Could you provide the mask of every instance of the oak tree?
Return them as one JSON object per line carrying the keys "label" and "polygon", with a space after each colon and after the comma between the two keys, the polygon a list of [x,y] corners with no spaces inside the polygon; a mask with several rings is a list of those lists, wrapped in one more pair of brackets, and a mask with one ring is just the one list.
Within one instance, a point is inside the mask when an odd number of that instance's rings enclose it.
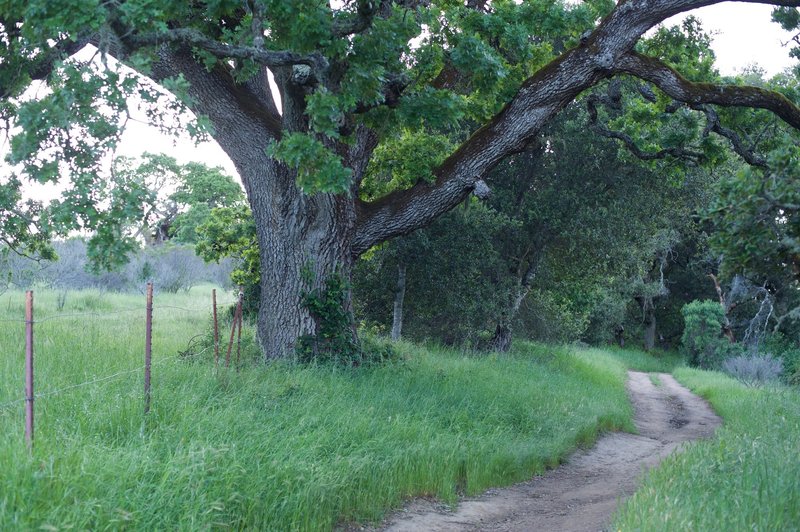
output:
{"label": "oak tree", "polygon": [[[258,317],[259,338],[266,357],[285,357],[302,335],[314,334],[319,324],[303,303],[303,294],[323,288],[334,274],[348,278],[355,258],[380,242],[425,226],[482,187],[482,177],[507,155],[522,150],[557,113],[590,87],[617,75],[636,76],[675,100],[693,106],[717,105],[764,108],[800,129],[800,109],[784,95],[764,88],[691,82],[660,58],[636,49],[642,34],[673,15],[717,2],[713,0],[554,1],[354,0],[332,3],[303,0],[211,0],[196,2],[137,0],[10,0],[0,3],[0,116],[14,129],[9,160],[20,169],[3,178],[0,218],[1,237],[11,246],[44,249],[47,235],[67,232],[72,226],[95,231],[110,245],[118,235],[112,210],[126,208],[127,203],[96,202],[103,189],[103,155],[114,148],[133,96],[165,128],[176,127],[164,113],[164,90],[173,93],[198,116],[197,124],[220,144],[238,169],[253,213],[260,252],[262,300]],[[444,124],[466,126],[471,131],[443,161],[421,172],[414,184],[366,201],[358,192],[374,151],[404,129],[421,135]],[[66,174],[73,183],[53,205],[22,200],[22,179],[53,181]],[[74,57],[89,43],[98,50],[95,62]],[[782,7],[800,6],[799,0],[760,1]],[[25,92],[34,80],[47,84],[48,90]],[[783,10],[780,17],[790,26],[793,19]]]}

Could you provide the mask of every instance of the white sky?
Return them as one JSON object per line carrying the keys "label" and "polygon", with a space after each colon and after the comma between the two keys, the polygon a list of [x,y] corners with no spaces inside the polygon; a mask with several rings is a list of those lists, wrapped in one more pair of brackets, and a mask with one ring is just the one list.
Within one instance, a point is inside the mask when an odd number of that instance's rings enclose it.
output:
{"label": "white sky", "polygon": [[[689,12],[702,20],[705,30],[714,35],[712,46],[716,55],[718,68],[723,75],[732,75],[746,65],[757,64],[766,70],[768,75],[773,75],[792,65],[793,61],[788,54],[790,47],[781,46],[792,38],[792,34],[783,30],[779,25],[771,21],[772,6],[737,2],[724,2]],[[681,14],[665,22],[670,25],[679,23],[687,14]]]}
{"label": "white sky", "polygon": [[[722,74],[734,74],[743,67],[758,63],[769,75],[776,74],[794,63],[788,55],[789,48],[782,45],[791,39],[791,34],[783,31],[780,26],[770,21],[771,6],[733,2],[726,2],[690,12],[703,21],[704,28],[714,35],[713,47],[716,54],[718,68]],[[196,145],[189,139],[177,139],[162,134],[154,128],[137,122],[130,122],[118,150],[117,155],[136,156],[146,151],[168,153],[182,163],[193,161],[203,162],[211,166],[222,166],[232,175],[236,176],[235,168],[221,148],[214,141]],[[677,24],[687,15],[682,14],[668,20],[666,24]],[[7,149],[6,141],[0,141],[0,156],[4,155]],[[34,196],[49,196],[48,192],[37,187]],[[0,161],[0,172],[8,165]]]}

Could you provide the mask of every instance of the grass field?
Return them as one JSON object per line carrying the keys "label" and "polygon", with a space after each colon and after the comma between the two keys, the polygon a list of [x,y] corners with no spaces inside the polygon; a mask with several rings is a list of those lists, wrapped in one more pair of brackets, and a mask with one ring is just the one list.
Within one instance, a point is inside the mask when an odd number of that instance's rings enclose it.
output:
{"label": "grass field", "polygon": [[690,445],[685,452],[670,457],[649,475],[643,487],[618,510],[614,529],[621,530],[671,531],[676,530],[800,530],[800,395],[796,389],[781,387],[751,388],[718,373],[681,368],[675,371],[676,378],[695,392],[707,399],[725,422],[714,439]]}
{"label": "grass field", "polygon": [[63,311],[55,311],[56,294],[36,291],[36,376],[38,392],[36,442],[31,456],[23,443],[23,379],[23,294],[13,291],[0,297],[0,505],[0,530],[123,529],[131,530],[233,528],[281,530],[324,530],[344,521],[374,520],[412,495],[435,495],[446,501],[493,486],[512,483],[557,463],[577,445],[590,443],[601,430],[631,428],[631,410],[624,391],[625,368],[618,355],[521,343],[510,356],[471,356],[458,352],[399,345],[405,359],[390,366],[349,370],[279,363],[216,373],[208,351],[198,360],[178,356],[193,336],[209,332],[209,287],[183,295],[156,295],[154,326],[153,407],[146,421],[142,412],[142,366],[144,335],[144,297],[86,292],[69,294]]}

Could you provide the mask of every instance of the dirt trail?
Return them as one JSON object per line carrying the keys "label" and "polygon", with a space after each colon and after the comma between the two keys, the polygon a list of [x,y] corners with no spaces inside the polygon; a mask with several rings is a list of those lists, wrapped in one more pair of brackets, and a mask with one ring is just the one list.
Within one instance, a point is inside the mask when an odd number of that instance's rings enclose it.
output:
{"label": "dirt trail", "polygon": [[425,500],[413,500],[406,508],[390,517],[382,531],[469,531],[478,530],[501,531],[596,531],[605,528],[619,500],[628,496],[635,491],[644,469],[654,466],[683,442],[711,436],[721,421],[704,401],[680,385],[669,374],[659,374],[660,386],[654,386],[647,373],[629,372],[628,392],[635,408],[635,423],[640,435],[616,433],[603,436],[592,449],[576,452],[564,465],[532,480],[506,488],[489,490],[480,497],[461,501],[455,511],[448,511],[447,507]]}

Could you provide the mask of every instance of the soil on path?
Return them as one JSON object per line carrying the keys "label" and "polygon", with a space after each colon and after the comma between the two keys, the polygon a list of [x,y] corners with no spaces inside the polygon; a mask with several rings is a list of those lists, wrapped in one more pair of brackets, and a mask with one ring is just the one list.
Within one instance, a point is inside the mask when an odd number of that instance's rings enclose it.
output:
{"label": "soil on path", "polygon": [[629,372],[628,390],[635,409],[635,423],[639,434],[612,433],[601,437],[592,449],[575,452],[564,465],[532,480],[506,488],[488,490],[481,497],[461,500],[454,511],[449,511],[447,507],[427,500],[415,500],[387,520],[382,530],[395,532],[404,531],[596,531],[606,528],[619,501],[634,492],[645,470],[657,464],[684,442],[711,436],[721,420],[704,401],[679,384],[668,374],[658,374],[659,386],[655,386],[646,373]]}

